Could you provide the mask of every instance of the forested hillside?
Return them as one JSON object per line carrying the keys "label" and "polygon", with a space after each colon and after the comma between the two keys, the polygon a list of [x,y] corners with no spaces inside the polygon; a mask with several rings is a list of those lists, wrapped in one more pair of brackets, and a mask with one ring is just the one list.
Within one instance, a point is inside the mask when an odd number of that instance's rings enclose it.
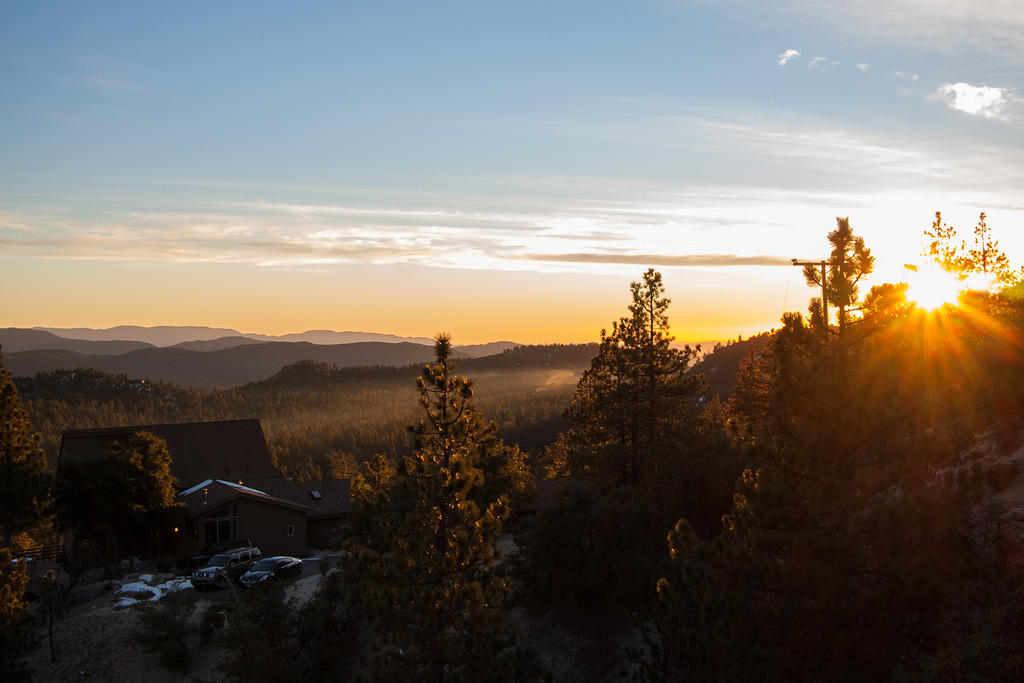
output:
{"label": "forested hillside", "polygon": [[6,361],[14,374],[29,376],[58,369],[91,368],[114,374],[123,374],[152,381],[167,381],[186,386],[207,389],[234,387],[268,378],[288,364],[302,360],[310,360],[348,367],[383,365],[401,366],[430,360],[430,346],[408,343],[362,342],[348,344],[322,345],[305,342],[262,342],[200,351],[185,347],[153,348],[138,349],[118,355],[81,354],[71,350],[33,350],[10,354]]}
{"label": "forested hillside", "polygon": [[[293,475],[329,473],[328,453],[350,453],[359,461],[379,452],[394,458],[410,448],[408,429],[418,409],[414,381],[420,366],[353,368],[340,368],[323,363],[302,361],[286,367],[268,380],[222,391],[203,391],[160,382],[143,382],[124,375],[112,375],[95,370],[55,371],[15,379],[23,402],[51,462],[55,461],[63,429],[260,417],[273,455]],[[593,355],[594,345],[522,346],[493,356],[459,361],[461,367],[474,374],[483,411],[497,423],[501,437],[526,449],[540,449],[565,428],[561,414],[579,374]]]}

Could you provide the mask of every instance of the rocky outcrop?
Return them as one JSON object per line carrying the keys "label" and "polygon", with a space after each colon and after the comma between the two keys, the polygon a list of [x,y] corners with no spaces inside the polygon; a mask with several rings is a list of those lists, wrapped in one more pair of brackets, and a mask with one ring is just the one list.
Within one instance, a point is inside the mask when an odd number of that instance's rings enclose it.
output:
{"label": "rocky outcrop", "polygon": [[976,443],[965,455],[963,467],[979,468],[984,476],[984,492],[980,501],[970,507],[965,521],[966,535],[974,549],[983,556],[999,558],[1009,576],[1024,577],[1024,444],[1024,433],[1018,433],[1011,446],[1006,445],[1005,430],[994,428],[977,437]]}

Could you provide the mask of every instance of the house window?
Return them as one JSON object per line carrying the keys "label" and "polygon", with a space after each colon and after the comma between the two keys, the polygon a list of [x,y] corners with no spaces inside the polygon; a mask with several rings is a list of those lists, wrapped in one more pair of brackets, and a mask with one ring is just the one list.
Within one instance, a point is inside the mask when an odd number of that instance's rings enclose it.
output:
{"label": "house window", "polygon": [[289,537],[293,537],[295,533],[295,528],[293,524],[289,524],[288,526],[287,524],[287,536]]}
{"label": "house window", "polygon": [[232,540],[238,537],[237,503],[230,506],[224,506],[212,512],[204,521],[204,543],[220,541]]}

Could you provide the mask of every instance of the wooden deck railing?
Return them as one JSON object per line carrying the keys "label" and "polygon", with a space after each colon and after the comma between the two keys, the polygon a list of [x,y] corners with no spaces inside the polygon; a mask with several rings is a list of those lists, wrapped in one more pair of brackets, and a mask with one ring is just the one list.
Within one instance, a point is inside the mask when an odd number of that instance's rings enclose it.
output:
{"label": "wooden deck railing", "polygon": [[31,558],[37,561],[48,560],[63,562],[66,558],[65,549],[63,545],[42,545],[26,548],[13,552],[14,558],[23,557]]}

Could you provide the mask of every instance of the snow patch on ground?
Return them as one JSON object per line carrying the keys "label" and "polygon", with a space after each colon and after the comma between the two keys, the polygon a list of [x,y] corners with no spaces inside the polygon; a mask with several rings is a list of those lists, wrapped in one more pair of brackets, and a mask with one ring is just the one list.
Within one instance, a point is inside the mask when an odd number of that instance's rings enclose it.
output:
{"label": "snow patch on ground", "polygon": [[[185,589],[191,588],[190,579],[181,577],[172,579],[153,585],[146,582],[154,580],[151,574],[139,575],[139,580],[124,584],[115,590],[115,594],[127,594],[114,605],[118,608],[123,608],[143,602],[154,602],[159,600],[167,594]],[[148,593],[150,597],[141,597]]]}

